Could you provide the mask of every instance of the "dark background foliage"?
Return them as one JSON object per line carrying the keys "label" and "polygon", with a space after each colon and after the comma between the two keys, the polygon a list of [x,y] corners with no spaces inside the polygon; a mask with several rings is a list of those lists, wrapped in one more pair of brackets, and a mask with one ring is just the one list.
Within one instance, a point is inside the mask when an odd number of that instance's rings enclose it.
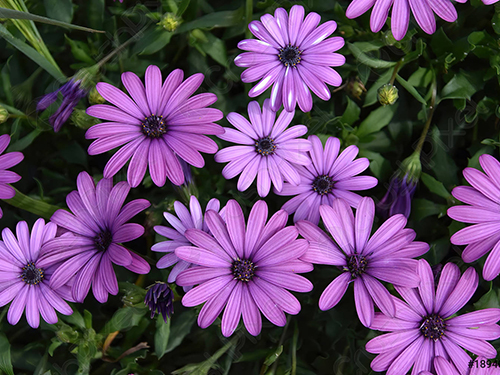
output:
{"label": "dark background foliage", "polygon": [[[461,171],[466,166],[478,167],[478,156],[486,152],[498,157],[500,50],[500,8],[473,0],[467,4],[455,4],[460,18],[454,24],[439,20],[437,32],[429,36],[422,32],[412,19],[408,35],[397,43],[388,30],[389,20],[383,31],[375,34],[369,30],[369,13],[353,21],[344,17],[348,1],[312,0],[301,2],[281,1],[125,0],[123,4],[102,0],[24,0],[31,13],[101,30],[106,34],[95,34],[38,23],[37,27],[55,61],[67,77],[94,64],[130,38],[135,38],[122,52],[103,66],[95,81],[105,81],[121,88],[120,73],[131,70],[142,77],[148,64],[158,65],[165,76],[176,67],[185,70],[185,77],[200,71],[206,75],[201,89],[215,93],[219,98],[215,106],[226,114],[233,111],[246,115],[249,85],[240,82],[241,69],[234,65],[238,41],[249,36],[247,23],[280,6],[289,9],[295,2],[321,15],[323,21],[334,19],[339,25],[334,35],[345,37],[346,45],[340,52],[347,57],[347,63],[338,69],[345,83],[340,89],[332,88],[332,99],[326,103],[316,98],[311,113],[297,112],[293,124],[307,124],[310,134],[339,137],[343,148],[353,143],[360,148],[360,155],[371,160],[369,173],[380,179],[378,187],[363,193],[380,201],[401,161],[413,152],[430,111],[433,84],[437,90],[433,120],[421,154],[423,172],[413,203],[408,226],[417,231],[417,239],[432,245],[425,257],[438,271],[439,265],[452,260],[464,271],[467,267],[460,258],[462,248],[449,244],[450,235],[463,226],[446,217],[447,208],[456,203],[450,193],[453,187],[464,183]],[[37,331],[30,328],[23,317],[17,326],[10,326],[6,320],[7,306],[0,309],[0,372],[22,374],[202,374],[370,374],[372,355],[363,350],[366,341],[377,334],[363,327],[357,319],[351,290],[336,308],[323,312],[316,306],[321,293],[338,271],[322,265],[306,276],[314,282],[314,290],[307,294],[296,294],[303,306],[299,316],[290,316],[285,329],[266,323],[257,339],[240,329],[228,340],[220,335],[220,319],[204,331],[196,326],[197,310],[181,307],[182,288],[176,288],[175,313],[167,325],[161,318],[151,320],[143,304],[144,288],[158,280],[165,282],[169,271],[153,268],[158,256],[149,249],[157,241],[152,226],[165,223],[161,212],[173,209],[174,200],[186,201],[188,194],[195,191],[203,205],[211,198],[239,200],[247,213],[258,197],[254,185],[244,193],[237,192],[235,179],[228,181],[221,176],[222,165],[215,163],[212,155],[205,155],[206,167],[193,170],[194,184],[180,189],[167,184],[162,188],[155,187],[148,176],[128,198],[147,198],[153,206],[135,220],[147,227],[145,236],[127,245],[148,259],[153,266],[151,274],[141,277],[115,266],[121,291],[101,305],[90,294],[83,304],[73,304],[75,314],[52,326],[43,323]],[[87,98],[81,101],[76,112],[59,133],[54,134],[48,123],[49,110],[40,114],[35,111],[36,99],[61,85],[42,67],[0,38],[0,102],[12,115],[0,127],[0,134],[12,134],[10,149],[24,152],[25,160],[13,169],[23,177],[14,187],[35,201],[64,208],[66,195],[75,188],[76,175],[85,169],[98,180],[110,155],[88,156],[85,129],[94,123],[82,113],[89,104]],[[464,311],[488,307],[500,307],[499,281],[487,282],[481,279],[479,289]],[[20,219],[33,223],[38,215],[1,202],[4,213],[0,226],[13,228]],[[376,93],[397,72],[396,82],[400,97],[395,106],[380,106]],[[183,19],[176,31],[168,31],[157,23],[170,11]],[[266,199],[271,212],[277,211],[287,199],[270,194]],[[24,38],[11,20],[3,19],[2,25],[23,43]],[[472,265],[481,274],[484,258]],[[49,219],[51,206],[42,205],[41,210]],[[124,170],[115,177],[115,182],[127,179]],[[224,118],[220,125],[229,126]]]}

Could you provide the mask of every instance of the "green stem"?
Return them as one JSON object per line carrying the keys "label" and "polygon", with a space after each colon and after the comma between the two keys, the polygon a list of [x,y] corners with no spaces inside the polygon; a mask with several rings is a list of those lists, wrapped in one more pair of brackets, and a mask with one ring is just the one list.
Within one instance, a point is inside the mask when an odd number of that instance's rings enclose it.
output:
{"label": "green stem", "polygon": [[298,338],[299,332],[297,321],[295,319],[294,332],[292,342],[292,362],[291,375],[296,375],[297,357],[296,353],[297,349]]}
{"label": "green stem", "polygon": [[[290,320],[291,319],[290,316],[287,316],[287,320],[278,344],[277,347],[278,348],[283,345],[284,340],[287,330],[289,326]],[[276,360],[273,364],[269,372],[268,373],[269,375],[273,375],[277,372],[276,371],[278,365],[279,359],[276,359]]]}
{"label": "green stem", "polygon": [[400,67],[402,63],[401,59],[400,61],[398,61],[394,68],[393,73],[392,75],[389,83],[392,85],[394,85],[394,82]]}
{"label": "green stem", "polygon": [[[246,23],[247,25],[252,21],[253,15],[253,0],[246,0]],[[245,34],[246,38],[250,39],[251,37],[252,39],[252,35],[250,31],[247,26]]]}
{"label": "green stem", "polygon": [[428,117],[418,143],[414,152],[420,155],[423,145],[427,136],[427,134],[431,124],[434,112],[435,112],[436,104],[435,102],[437,93],[437,87],[435,75],[434,74],[434,79],[432,83],[432,94]]}
{"label": "green stem", "polygon": [[40,200],[34,199],[25,195],[19,191],[14,187],[16,194],[13,198],[9,199],[4,199],[4,201],[13,206],[24,210],[49,220],[56,210],[57,211],[60,207],[48,204]]}

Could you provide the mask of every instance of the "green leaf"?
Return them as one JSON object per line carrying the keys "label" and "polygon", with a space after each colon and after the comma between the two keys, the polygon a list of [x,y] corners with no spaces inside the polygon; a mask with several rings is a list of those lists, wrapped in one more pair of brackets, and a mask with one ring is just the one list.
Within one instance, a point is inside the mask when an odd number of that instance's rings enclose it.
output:
{"label": "green leaf", "polygon": [[375,68],[387,68],[395,66],[397,62],[392,62],[379,59],[373,58],[369,56],[363,52],[361,50],[356,44],[347,43],[348,48],[353,54],[356,59],[361,63],[370,67]]}
{"label": "green leaf", "polygon": [[380,107],[370,113],[366,118],[359,126],[355,132],[358,137],[361,138],[365,136],[379,131],[390,123],[397,109],[397,103],[396,105]]}
{"label": "green leaf", "polygon": [[92,65],[95,64],[95,60],[90,57],[89,52],[90,52],[87,44],[83,42],[79,41],[74,41],[70,39],[70,38],[65,35],[64,36],[66,40],[69,44],[71,49],[71,52],[74,58],[81,61]]}
{"label": "green leaf", "polygon": [[421,179],[425,186],[433,193],[445,199],[448,199],[452,197],[448,190],[444,187],[443,183],[437,180],[433,177],[430,175],[426,173],[422,173],[421,175]]}
{"label": "green leaf", "polygon": [[172,319],[173,321],[170,332],[170,337],[166,348],[165,349],[163,354],[169,353],[180,345],[184,339],[190,332],[193,325],[196,320],[196,315],[193,310],[188,310],[179,316],[173,315]]}
{"label": "green leaf", "polygon": [[170,319],[167,319],[167,322],[164,321],[162,316],[159,313],[156,320],[156,329],[154,338],[155,352],[158,359],[161,359],[166,352],[167,346],[169,341],[170,331]]}
{"label": "green leaf", "polygon": [[16,193],[14,197],[10,199],[4,199],[4,201],[15,207],[22,209],[49,220],[52,216],[59,208],[59,207],[52,205],[37,199],[34,199],[25,195],[13,187]]}
{"label": "green leaf", "polygon": [[67,23],[70,23],[73,17],[73,7],[72,0],[44,0],[44,3],[47,15],[51,18]]}
{"label": "green leaf", "polygon": [[445,86],[442,90],[441,93],[440,101],[447,99],[471,99],[471,96],[475,94],[480,88],[477,82],[477,80],[470,75],[464,72],[460,72],[453,77]]}
{"label": "green leaf", "polygon": [[146,307],[131,307],[127,306],[127,307],[120,308],[106,324],[101,332],[105,336],[112,332],[124,330],[132,327],[136,326],[148,310]]}
{"label": "green leaf", "polygon": [[279,357],[282,354],[283,350],[283,345],[280,345],[278,348],[268,355],[264,363],[265,366],[271,366]]}
{"label": "green leaf", "polygon": [[361,111],[358,105],[352,100],[348,97],[347,98],[347,107],[340,119],[340,121],[344,124],[351,125],[351,126],[359,119],[360,115],[360,111]]}
{"label": "green leaf", "polygon": [[190,0],[181,0],[180,4],[178,6],[178,10],[177,8],[176,15],[179,17],[181,17],[184,13],[188,7],[190,3]]}
{"label": "green leaf", "polygon": [[8,150],[9,152],[16,151],[22,151],[32,144],[32,142],[41,134],[41,130],[36,129],[32,131],[27,135],[9,146]]}
{"label": "green leaf", "polygon": [[156,53],[167,45],[168,45],[174,33],[166,30],[162,28],[157,28],[148,38],[149,44],[138,54],[143,55],[148,55]]}
{"label": "green leaf", "polygon": [[449,147],[442,141],[440,132],[438,128],[434,127],[431,131],[431,136],[433,144],[432,150],[432,154],[424,157],[426,161],[431,155],[431,162],[429,166],[434,172],[434,174],[438,180],[442,182],[447,189],[458,184],[458,180],[457,175],[458,169],[455,163],[449,153]]}
{"label": "green leaf", "polygon": [[98,29],[102,28],[104,20],[105,0],[90,0],[88,6],[88,18],[90,26]]}
{"label": "green leaf", "polygon": [[411,95],[421,103],[427,106],[427,102],[425,100],[418,92],[414,87],[401,77],[398,75],[396,75],[396,79]]}
{"label": "green leaf", "polygon": [[12,9],[0,8],[0,18],[23,19],[30,20],[36,22],[44,23],[56,26],[72,29],[94,33],[105,33],[105,31],[97,30],[68,23],[41,16],[36,15]]}
{"label": "green leaf", "polygon": [[379,88],[388,83],[391,78],[392,74],[392,69],[389,69],[381,75],[379,79],[371,85],[366,94],[365,101],[363,105],[363,107],[365,107],[369,106],[378,102],[378,92]]}
{"label": "green leaf", "polygon": [[200,45],[203,51],[210,56],[217,62],[223,66],[227,68],[229,67],[229,61],[227,55],[225,43],[220,39],[214,36],[210,33],[206,33],[206,35],[208,42]]}
{"label": "green leaf", "polygon": [[185,23],[180,26],[177,31],[179,33],[184,33],[184,32],[199,28],[207,28],[228,27],[237,25],[244,21],[244,8],[242,7],[234,11],[226,11],[216,12],[202,16],[193,21]]}
{"label": "green leaf", "polygon": [[419,67],[410,77],[408,80],[409,84],[415,87],[428,87],[429,85],[432,81],[432,71],[429,69],[421,67]]}
{"label": "green leaf", "polygon": [[10,348],[10,344],[7,339],[3,333],[0,333],[0,370],[4,372],[8,375],[14,375],[13,367],[11,361]]}
{"label": "green leaf", "polygon": [[473,304],[475,308],[475,309],[480,310],[488,308],[500,308],[500,291],[494,289],[492,283],[490,283],[490,290],[480,298],[477,302]]}
{"label": "green leaf", "polygon": [[441,262],[447,255],[450,248],[450,242],[449,237],[444,237],[430,243],[430,247],[429,251],[425,254],[424,258],[430,262],[430,264],[437,264]]}
{"label": "green leaf", "polygon": [[415,221],[419,221],[429,216],[440,215],[446,212],[447,206],[443,205],[439,205],[431,201],[424,199],[413,199],[412,204],[412,210],[411,215]]}

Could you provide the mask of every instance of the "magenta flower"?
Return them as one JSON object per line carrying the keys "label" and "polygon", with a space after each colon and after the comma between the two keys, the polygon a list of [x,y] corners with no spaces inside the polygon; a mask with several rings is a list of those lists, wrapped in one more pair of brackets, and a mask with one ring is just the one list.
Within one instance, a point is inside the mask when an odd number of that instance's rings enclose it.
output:
{"label": "magenta flower", "polygon": [[12,302],[7,314],[7,321],[13,325],[17,324],[25,310],[28,323],[32,328],[38,328],[41,316],[48,324],[55,324],[58,320],[55,310],[65,315],[71,315],[73,312],[71,308],[63,299],[71,300],[68,287],[54,288],[50,287],[50,279],[58,262],[56,258],[51,262],[46,262],[42,265],[39,258],[41,246],[56,236],[57,225],[51,223],[45,224],[44,219],[38,219],[33,226],[31,234],[26,222],[22,221],[17,224],[16,230],[17,238],[10,229],[6,228],[2,231],[2,241],[0,241],[0,307]]}
{"label": "magenta flower", "polygon": [[[496,362],[487,360],[483,357],[479,357],[472,362],[472,368],[469,363],[470,370],[462,374],[473,375],[500,375],[500,370]],[[463,375],[457,371],[455,367],[442,356],[436,356],[433,362],[434,368],[434,372],[426,371],[421,372],[417,375]]]}
{"label": "magenta flower", "polygon": [[332,236],[336,243],[315,225],[307,221],[300,221],[296,223],[299,233],[310,242],[309,250],[300,259],[307,262],[337,266],[343,272],[330,283],[320,297],[319,306],[321,310],[329,310],[341,300],[349,285],[353,282],[355,303],[359,319],[364,326],[370,327],[374,316],[374,303],[388,316],[395,316],[396,308],[391,295],[379,280],[407,287],[415,287],[419,285],[419,278],[416,272],[418,262],[411,258],[419,256],[428,251],[429,247],[426,243],[413,241],[416,233],[411,229],[405,228],[406,218],[402,215],[395,215],[390,218],[370,237],[374,218],[375,206],[371,198],[365,197],[360,200],[355,218],[347,202],[341,199],[334,199],[332,206],[322,205],[319,210],[326,228]]}
{"label": "magenta flower", "polygon": [[95,298],[102,303],[107,301],[108,293],[114,295],[118,294],[118,284],[113,268],[113,263],[124,267],[135,273],[146,274],[151,270],[149,264],[138,255],[124,247],[121,243],[131,241],[141,236],[145,229],[137,223],[127,223],[131,218],[148,207],[150,203],[143,199],[133,200],[121,208],[131,188],[126,182],[119,182],[114,187],[111,179],[102,179],[96,186],[92,178],[85,172],[81,172],[77,179],[77,191],[71,192],[66,199],[67,204],[72,213],[62,209],[55,212],[50,221],[69,231],[45,243],[42,248],[39,266],[44,267],[57,261],[63,263],[53,272],[49,286],[56,289],[71,281],[73,298],[78,302],[83,302],[89,291],[91,284]]}
{"label": "magenta flower", "polygon": [[[458,16],[455,8],[451,0],[398,0],[394,1],[378,0],[352,0],[346,11],[346,16],[351,19],[359,17],[366,12],[373,6],[370,22],[371,30],[376,33],[381,30],[385,23],[391,6],[393,6],[391,18],[391,26],[393,35],[396,40],[401,40],[407,33],[411,12],[421,29],[428,34],[433,34],[436,30],[436,23],[434,13],[442,19],[448,22],[455,22]],[[454,0],[464,4],[467,0]]]}
{"label": "magenta flower", "polygon": [[[18,182],[21,178],[21,176],[14,172],[6,170],[18,164],[23,160],[24,156],[21,152],[12,152],[2,155],[1,154],[5,151],[8,146],[10,142],[10,137],[8,134],[0,135],[0,199],[12,199],[15,195],[15,190],[7,184]],[[3,211],[0,207],[0,219],[3,215]]]}
{"label": "magenta flower", "polygon": [[340,86],[342,82],[342,78],[335,70],[329,67],[342,65],[346,62],[344,56],[333,52],[338,50],[344,46],[344,39],[340,37],[325,39],[334,32],[337,26],[334,21],[328,21],[318,27],[321,18],[317,13],[311,12],[304,18],[304,7],[295,4],[288,15],[285,9],[277,8],[274,15],[266,14],[261,17],[261,21],[251,21],[248,28],[257,39],[247,39],[239,42],[238,48],[246,51],[235,58],[235,64],[240,67],[249,68],[242,73],[241,78],[243,82],[261,81],[249,91],[249,97],[255,97],[260,95],[272,85],[270,98],[272,110],[277,111],[283,103],[286,112],[294,111],[297,103],[303,112],[309,112],[312,108],[312,98],[310,90],[322,100],[330,100],[331,94],[327,85]]}
{"label": "magenta flower", "polygon": [[495,3],[499,1],[500,0],[482,0],[482,2],[486,5],[490,5]]}
{"label": "magenta flower", "polygon": [[187,307],[196,306],[206,302],[202,308],[198,317],[198,323],[201,328],[210,326],[225,307],[222,319],[222,334],[227,337],[234,332],[242,315],[244,324],[249,333],[255,336],[260,333],[262,324],[260,312],[271,322],[278,326],[284,326],[286,322],[285,312],[296,315],[301,309],[300,303],[287,289],[299,292],[309,292],[313,286],[307,279],[297,274],[312,271],[312,265],[298,260],[308,248],[307,240],[297,239],[298,232],[295,227],[285,227],[288,216],[285,211],[280,210],[266,223],[268,212],[267,204],[263,201],[258,201],[253,207],[249,215],[247,228],[241,206],[234,200],[230,200],[225,207],[225,220],[213,210],[207,210],[205,218],[207,225],[214,237],[199,229],[188,229],[185,233],[186,238],[197,246],[182,246],[175,250],[176,255],[185,261],[199,265],[182,272],[177,277],[177,284],[183,286],[199,285],[186,293],[182,300],[182,304]]}
{"label": "magenta flower", "polygon": [[230,179],[241,173],[237,186],[239,191],[245,191],[257,176],[257,188],[259,196],[264,197],[268,195],[272,183],[277,191],[281,191],[285,180],[296,186],[301,183],[301,178],[294,164],[305,165],[312,163],[305,153],[311,149],[311,144],[308,140],[297,138],[307,133],[307,127],[303,125],[298,125],[287,128],[294,116],[294,112],[282,111],[277,120],[275,120],[276,113],[270,108],[270,101],[265,99],[261,112],[259,104],[254,101],[249,103],[248,108],[250,122],[238,113],[228,113],[227,120],[239,130],[224,127],[225,133],[217,137],[224,140],[236,143],[241,145],[228,147],[219,151],[215,156],[215,160],[220,163],[229,162],[223,169],[222,174],[226,179]]}
{"label": "magenta flower", "polygon": [[479,162],[486,174],[472,168],[465,168],[463,172],[464,177],[473,187],[459,186],[453,189],[452,194],[456,199],[469,205],[454,206],[448,209],[448,216],[457,221],[475,224],[458,231],[451,238],[451,242],[456,245],[467,245],[462,254],[464,262],[469,263],[473,262],[485,255],[489,250],[493,249],[487,258],[483,270],[483,276],[485,280],[493,280],[500,272],[500,163],[490,155],[484,154],[479,157]]}
{"label": "magenta flower", "polygon": [[127,179],[131,187],[137,187],[142,181],[148,166],[152,180],[158,186],[164,186],[167,176],[174,185],[181,185],[185,180],[182,168],[176,155],[190,164],[199,168],[204,167],[204,160],[200,152],[215,153],[218,148],[216,143],[205,135],[223,133],[223,128],[213,122],[222,119],[222,112],[214,108],[205,108],[217,100],[216,94],[204,93],[190,97],[200,87],[204,77],[201,73],[195,74],[183,81],[184,72],[179,69],[174,70],[163,83],[160,68],[152,65],[147,68],[145,76],[146,88],[133,72],[122,73],[122,82],[132,98],[113,86],[102,82],[98,83],[96,87],[101,96],[115,106],[105,105],[93,105],[86,110],[88,115],[110,121],[95,125],[86,132],[86,139],[98,139],[89,146],[88,151],[90,155],[100,154],[124,145],[107,163],[103,173],[105,178],[111,178],[131,159],[127,174]]}
{"label": "magenta flower", "polygon": [[[187,229],[195,228],[202,230],[207,233],[209,232],[208,226],[204,220],[204,214],[198,200],[195,196],[191,196],[189,211],[181,202],[175,201],[174,206],[177,217],[168,212],[164,212],[164,217],[172,227],[158,226],[154,227],[155,232],[170,240],[160,242],[152,246],[151,250],[158,252],[168,253],[161,258],[157,263],[157,267],[161,269],[169,267],[175,264],[168,277],[168,282],[171,283],[175,282],[178,274],[182,271],[192,266],[192,264],[178,258],[174,251],[177,247],[184,246],[190,246],[193,244],[186,238],[185,233]],[[214,198],[209,201],[206,207],[206,211],[211,210],[218,212],[220,207],[220,202]]]}
{"label": "magenta flower", "polygon": [[347,147],[339,156],[340,142],[336,137],[328,137],[324,150],[320,140],[317,136],[313,135],[308,138],[312,145],[312,149],[307,155],[311,161],[310,165],[296,167],[301,177],[300,185],[296,186],[286,182],[280,192],[275,189],[275,194],[286,196],[297,195],[281,207],[290,214],[295,212],[294,221],[307,220],[318,225],[320,217],[319,208],[322,204],[331,205],[335,198],[343,198],[350,205],[356,208],[362,197],[350,191],[369,189],[377,185],[377,179],[370,176],[355,176],[369,167],[369,161],[365,158],[354,159],[358,153],[358,148],[354,145]]}
{"label": "magenta flower", "polygon": [[486,340],[494,340],[500,337],[500,327],[496,323],[500,318],[500,309],[490,308],[454,316],[472,297],[478,286],[478,275],[471,266],[460,278],[460,270],[455,264],[449,263],[444,266],[436,289],[432,269],[426,261],[421,258],[418,265],[418,273],[420,277],[420,285],[416,289],[394,286],[405,301],[392,296],[397,311],[393,318],[377,312],[370,328],[382,331],[391,332],[374,338],[366,344],[366,351],[379,355],[371,362],[371,368],[376,372],[387,371],[387,375],[397,375],[406,374],[413,365],[412,374],[418,374],[423,371],[430,371],[435,356],[441,356],[450,361],[460,374],[467,374],[471,358],[464,350],[488,358],[496,357],[496,349]]}

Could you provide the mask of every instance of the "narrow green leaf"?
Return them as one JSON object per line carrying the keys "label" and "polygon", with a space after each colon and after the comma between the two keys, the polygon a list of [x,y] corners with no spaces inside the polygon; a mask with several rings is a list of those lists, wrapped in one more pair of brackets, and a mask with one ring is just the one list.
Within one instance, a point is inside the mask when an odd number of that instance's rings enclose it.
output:
{"label": "narrow green leaf", "polygon": [[161,359],[166,352],[167,346],[169,341],[170,331],[170,319],[167,319],[167,322],[164,321],[162,315],[158,314],[156,322],[156,329],[154,338],[155,352],[158,359]]}
{"label": "narrow green leaf", "polygon": [[386,106],[378,108],[370,113],[367,117],[359,126],[355,132],[358,137],[361,138],[365,136],[379,131],[390,123],[395,113],[397,108],[397,104],[390,106]]}
{"label": "narrow green leaf", "polygon": [[0,333],[0,370],[4,372],[8,375],[14,375],[13,368],[11,361],[10,348],[10,344],[7,339],[3,333]]}
{"label": "narrow green leaf", "polygon": [[451,198],[451,194],[448,191],[444,186],[443,183],[437,180],[432,176],[426,173],[422,173],[421,175],[421,179],[425,186],[433,193],[445,199],[447,199]]}
{"label": "narrow green leaf", "polygon": [[47,14],[49,18],[53,19],[67,23],[70,23],[73,17],[73,5],[71,0],[44,0],[45,9]]}
{"label": "narrow green leaf", "polygon": [[179,33],[184,33],[184,32],[199,28],[207,28],[228,27],[237,25],[244,21],[244,9],[240,8],[234,11],[225,11],[217,12],[205,15],[196,19],[196,20],[182,24],[177,31]]}
{"label": "narrow green leaf", "polygon": [[196,320],[196,314],[191,310],[189,310],[178,316],[174,315],[172,318],[173,322],[171,329],[170,336],[167,347],[165,349],[164,354],[169,353],[180,345],[184,339],[190,332],[193,325]]}
{"label": "narrow green leaf", "polygon": [[427,102],[425,100],[418,92],[414,87],[401,77],[398,75],[396,75],[396,80],[416,99],[421,103],[427,106]]}
{"label": "narrow green leaf", "polygon": [[59,208],[59,207],[46,203],[40,200],[34,199],[23,194],[13,187],[16,192],[16,194],[13,198],[9,199],[5,199],[4,201],[15,207],[22,209],[49,220],[52,216]]}
{"label": "narrow green leaf", "polygon": [[201,47],[205,53],[206,53],[210,56],[217,62],[226,68],[229,67],[229,61],[227,55],[225,43],[220,39],[214,36],[210,33],[206,33],[206,36],[209,42],[201,44]]}
{"label": "narrow green leaf", "polygon": [[360,116],[360,111],[361,111],[358,105],[352,100],[348,97],[347,98],[348,102],[347,107],[345,111],[341,117],[340,120],[343,124],[347,124],[352,126],[359,118]]}
{"label": "narrow green leaf", "polygon": [[387,68],[395,66],[397,62],[392,62],[379,59],[371,57],[361,51],[361,49],[356,46],[356,44],[347,43],[348,48],[353,54],[356,59],[361,63],[370,67],[375,68]]}

